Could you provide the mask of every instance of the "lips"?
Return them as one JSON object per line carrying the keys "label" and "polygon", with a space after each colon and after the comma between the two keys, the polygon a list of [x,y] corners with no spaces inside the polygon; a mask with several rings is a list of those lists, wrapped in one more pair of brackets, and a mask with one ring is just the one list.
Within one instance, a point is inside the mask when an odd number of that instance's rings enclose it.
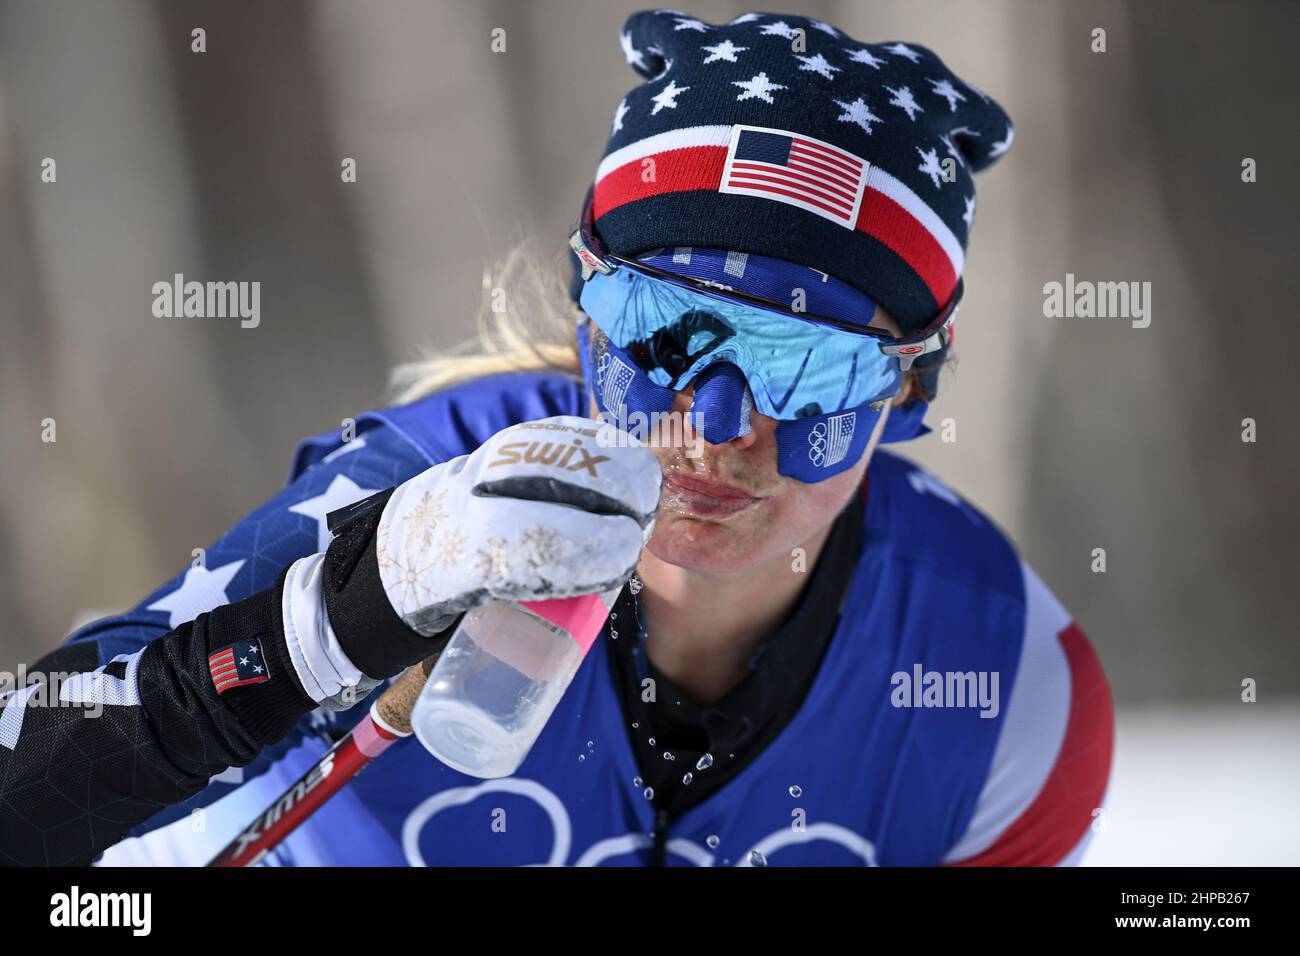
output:
{"label": "lips", "polygon": [[696,517],[709,518],[722,518],[745,510],[764,500],[733,486],[683,476],[673,473],[664,476],[661,506]]}
{"label": "lips", "polygon": [[689,491],[719,499],[743,499],[752,500],[758,497],[738,488],[733,486],[685,476],[674,473],[670,473],[664,477],[665,483],[674,485],[683,490]]}

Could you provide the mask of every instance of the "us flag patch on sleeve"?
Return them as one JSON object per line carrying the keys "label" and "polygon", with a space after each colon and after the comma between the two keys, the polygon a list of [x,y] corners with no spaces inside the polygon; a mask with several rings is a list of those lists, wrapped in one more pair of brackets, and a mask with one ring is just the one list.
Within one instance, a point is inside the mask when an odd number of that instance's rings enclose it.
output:
{"label": "us flag patch on sleeve", "polygon": [[209,655],[209,670],[217,693],[221,694],[236,687],[263,682],[270,679],[268,668],[263,658],[260,639],[239,641]]}

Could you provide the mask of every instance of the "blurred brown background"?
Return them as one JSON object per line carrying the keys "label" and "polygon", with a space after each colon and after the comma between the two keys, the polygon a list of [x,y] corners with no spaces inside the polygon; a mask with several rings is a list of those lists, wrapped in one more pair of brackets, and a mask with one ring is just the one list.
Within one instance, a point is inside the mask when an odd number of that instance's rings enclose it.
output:
{"label": "blurred brown background", "polygon": [[[199,2],[0,0],[0,666],[31,659],[63,638],[80,614],[124,609],[185,566],[191,555],[279,487],[296,440],[382,401],[387,367],[470,334],[485,261],[524,231],[561,243],[602,150],[614,105],[638,81],[619,51],[618,29],[638,3],[567,0]],[[1097,644],[1120,702],[1237,701],[1243,676],[1259,680],[1261,699],[1300,689],[1296,597],[1298,434],[1287,396],[1297,343],[1296,180],[1297,4],[1288,2],[785,2],[774,7],[826,19],[862,41],[919,41],[1004,105],[1018,126],[1011,153],[977,180],[980,204],[969,256],[958,368],[947,376],[930,424],[954,417],[959,440],[902,446],[999,521]],[[237,320],[154,318],[151,285],[178,272],[189,278],[262,282],[261,327],[241,330]],[[1152,282],[1152,325],[1135,330],[1126,319],[1045,319],[1042,286],[1070,272],[1080,279]],[[719,23],[750,9],[746,4],[698,0],[692,14]],[[1239,165],[1247,155],[1259,161],[1259,182],[1242,184]],[[358,160],[359,182],[340,183],[341,158]],[[207,29],[207,53],[190,53],[190,30]],[[1258,420],[1258,443],[1240,441],[1242,418]],[[1094,27],[1106,28],[1108,53],[1089,52]],[[57,160],[57,185],[39,181],[44,157]],[[1106,548],[1108,573],[1091,573],[1091,550]],[[507,53],[490,52],[490,30],[506,29]],[[40,442],[44,418],[57,420],[57,443]]]}

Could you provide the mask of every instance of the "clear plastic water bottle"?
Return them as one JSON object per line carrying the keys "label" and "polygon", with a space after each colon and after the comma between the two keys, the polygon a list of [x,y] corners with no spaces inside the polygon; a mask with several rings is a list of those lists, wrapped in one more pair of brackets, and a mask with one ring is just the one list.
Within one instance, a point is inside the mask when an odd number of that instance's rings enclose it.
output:
{"label": "clear plastic water bottle", "polygon": [[422,744],[443,763],[463,773],[482,778],[511,776],[525,759],[602,628],[617,595],[617,591],[556,600],[488,604],[468,612],[437,661],[412,710],[412,729]]}

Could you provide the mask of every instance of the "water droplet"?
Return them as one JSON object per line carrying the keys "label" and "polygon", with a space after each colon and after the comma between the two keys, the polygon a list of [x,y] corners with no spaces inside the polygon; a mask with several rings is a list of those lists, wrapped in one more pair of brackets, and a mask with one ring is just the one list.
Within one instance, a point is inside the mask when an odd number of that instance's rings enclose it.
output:
{"label": "water droplet", "polygon": [[692,773],[688,772],[683,776],[682,783],[685,785],[690,785],[693,781],[693,777]]}
{"label": "water droplet", "polygon": [[711,849],[716,849],[720,843],[720,838],[716,835],[709,835],[706,839],[707,846]]}
{"label": "water droplet", "polygon": [[654,791],[652,787],[646,787],[643,792],[643,795],[647,801],[653,799]]}
{"label": "water droplet", "polygon": [[713,764],[713,758],[710,753],[706,753],[697,761],[696,770],[704,770],[710,768]]}
{"label": "water droplet", "polygon": [[664,759],[671,761],[675,760],[675,756],[670,752],[665,750],[663,754]]}
{"label": "water droplet", "polygon": [[640,788],[643,786],[643,781],[641,777],[638,776],[634,778],[633,783],[635,787]]}
{"label": "water droplet", "polygon": [[802,788],[796,785],[792,785],[789,789],[789,794],[795,798],[799,798],[802,794]]}
{"label": "water droplet", "polygon": [[648,742],[651,747],[655,746],[655,740],[653,737],[649,738]]}
{"label": "water droplet", "polygon": [[767,862],[763,854],[757,850],[752,850],[749,857],[751,865],[757,867],[765,867]]}

